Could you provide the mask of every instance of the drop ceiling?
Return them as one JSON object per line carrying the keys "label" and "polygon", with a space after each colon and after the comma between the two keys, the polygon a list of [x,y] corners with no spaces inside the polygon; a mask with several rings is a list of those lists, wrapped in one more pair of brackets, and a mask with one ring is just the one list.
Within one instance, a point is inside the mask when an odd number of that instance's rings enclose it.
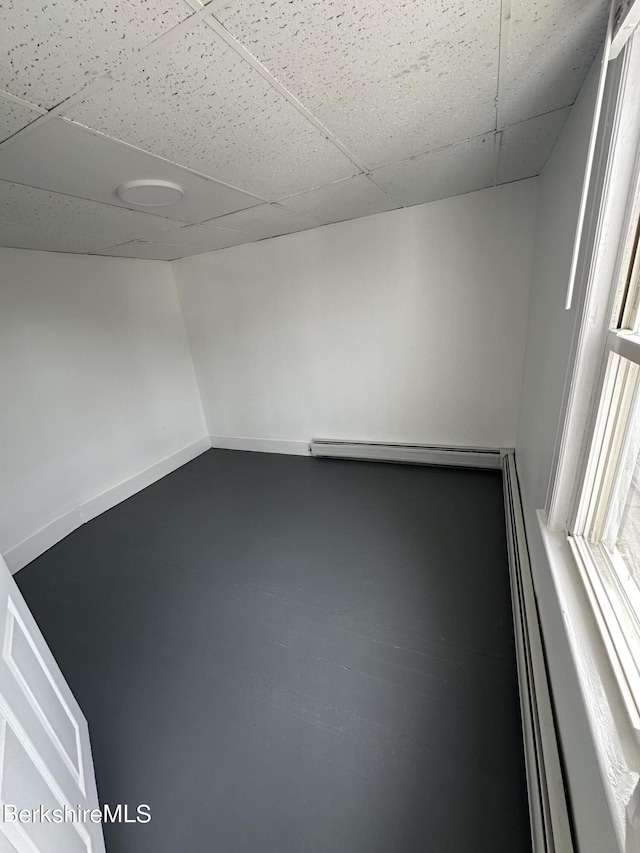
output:
{"label": "drop ceiling", "polygon": [[[56,0],[2,0],[0,16],[0,246],[67,252],[171,260],[460,194],[537,175],[545,163],[605,34],[607,0],[290,0]],[[163,208],[135,208],[122,202],[114,191],[123,181],[155,178],[179,183],[186,191],[183,200]]]}

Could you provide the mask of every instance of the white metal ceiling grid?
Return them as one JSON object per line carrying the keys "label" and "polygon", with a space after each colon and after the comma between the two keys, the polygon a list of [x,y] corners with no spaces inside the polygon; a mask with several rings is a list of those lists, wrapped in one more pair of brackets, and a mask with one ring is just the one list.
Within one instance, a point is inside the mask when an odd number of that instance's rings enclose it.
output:
{"label": "white metal ceiling grid", "polygon": [[76,227],[80,233],[98,233],[110,229],[137,232],[131,235],[138,238],[146,233],[174,229],[176,221],[156,216],[150,213],[116,207],[23,185],[0,181],[0,220],[46,226],[53,216],[60,221],[64,220],[70,227]]}
{"label": "white metal ceiling grid", "polygon": [[297,211],[284,208],[276,204],[269,204],[243,210],[212,220],[209,225],[240,231],[254,235],[256,239],[263,239],[288,233],[304,230],[321,225],[327,224],[328,220],[324,220],[317,216],[313,217]]}
{"label": "white metal ceiling grid", "polygon": [[[115,142],[103,135],[84,129],[64,119],[54,118],[19,137],[20,145],[10,144],[0,147],[0,179],[23,184],[31,184],[52,191],[82,197],[107,204],[127,206],[113,191],[123,181],[148,178],[172,181],[176,179],[176,167],[171,162],[154,157],[138,149]],[[260,203],[261,199],[240,192],[190,171],[181,170],[178,180],[185,190],[185,199],[166,208],[160,207],[153,209],[159,215],[195,223]]]}
{"label": "white metal ceiling grid", "polygon": [[382,0],[296,0],[260,0],[250,3],[232,0],[215,10],[215,17],[271,71],[303,104],[364,160],[369,168],[403,159],[495,128],[495,99],[498,75],[500,14],[500,0],[452,2],[448,0],[406,0],[399,6]]}
{"label": "white metal ceiling grid", "polygon": [[492,132],[459,143],[381,168],[374,173],[376,181],[383,189],[392,190],[405,206],[437,200],[447,196],[491,187],[494,181],[496,154],[496,134]]}
{"label": "white metal ceiling grid", "polygon": [[202,22],[183,34],[176,44],[139,66],[131,69],[89,100],[72,108],[68,117],[109,135],[267,198],[280,198],[307,188],[309,180],[316,185],[349,176],[356,170],[352,163],[313,127],[259,75]]}
{"label": "white metal ceiling grid", "polygon": [[[37,248],[36,234],[47,235],[47,245],[51,242],[52,236],[59,228],[61,233],[91,238],[92,248],[102,248],[153,233],[175,229],[177,222],[135,210],[124,209],[0,180],[0,246],[7,235],[20,233],[18,248]],[[33,236],[29,237],[28,227],[33,228]],[[18,231],[9,226],[20,226]]]}
{"label": "white metal ceiling grid", "polygon": [[[382,0],[215,0],[204,7],[196,0],[7,0],[0,5],[0,141],[0,181],[48,188],[44,196],[16,190],[0,212],[0,245],[168,259],[453,195],[539,174],[603,37],[607,0],[428,0],[406,0],[393,6]],[[176,180],[188,189],[184,202],[149,214],[125,209],[113,193],[119,181],[137,176]],[[88,217],[70,215],[71,197],[88,198]],[[93,130],[60,119],[67,116]]]}
{"label": "white metal ceiling grid", "polygon": [[508,45],[504,58],[503,84],[499,93],[498,112],[498,128],[503,127],[568,106],[572,104],[593,58],[602,44],[609,5],[608,0],[567,0],[552,2],[548,0],[508,0],[509,18],[505,25]]}
{"label": "white metal ceiling grid", "polygon": [[39,117],[40,113],[31,108],[5,100],[0,100],[0,139],[6,138],[14,134],[26,126]]}
{"label": "white metal ceiling grid", "polygon": [[0,58],[0,74],[5,90],[45,108],[50,108],[77,92],[89,79],[103,75],[141,47],[152,42],[163,33],[193,14],[193,10],[185,1],[113,0],[99,3],[85,0],[3,0],[0,10],[0,26],[3,48]]}
{"label": "white metal ceiling grid", "polygon": [[547,159],[569,113],[569,107],[538,116],[508,127],[502,133],[500,144],[500,153],[498,169],[498,183],[505,183],[539,174]]}
{"label": "white metal ceiling grid", "polygon": [[286,200],[287,206],[308,214],[320,217],[328,222],[337,222],[356,217],[371,215],[398,208],[401,206],[366,175],[363,174],[301,193]]}
{"label": "white metal ceiling grid", "polygon": [[129,241],[129,242],[101,251],[90,252],[94,255],[102,255],[114,257],[153,260],[171,261],[202,253],[205,249],[167,243],[156,243],[145,241]]}

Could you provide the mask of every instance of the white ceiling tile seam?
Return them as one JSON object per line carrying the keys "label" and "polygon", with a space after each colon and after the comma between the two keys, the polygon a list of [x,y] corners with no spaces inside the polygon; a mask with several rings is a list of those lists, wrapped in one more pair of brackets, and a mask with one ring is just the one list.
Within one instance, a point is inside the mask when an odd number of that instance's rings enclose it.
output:
{"label": "white ceiling tile seam", "polygon": [[[390,198],[401,207],[406,207],[400,200],[395,198],[392,192],[379,186],[373,176],[373,172],[364,172],[359,175],[344,178],[328,183],[317,185],[310,188],[291,195],[279,197],[274,203],[301,213],[287,204],[287,201],[293,200],[300,196],[304,196],[317,190],[326,189],[336,185],[350,181],[355,177],[365,177],[369,179],[374,186]],[[334,224],[329,222],[326,224]]]}
{"label": "white ceiling tile seam", "polygon": [[204,173],[190,167],[179,164],[167,158],[120,139],[118,139],[100,131],[63,116],[58,116],[59,119],[71,125],[76,126],[83,131],[108,140],[117,145],[135,151],[162,162],[175,168],[193,175],[221,187],[245,194],[264,203],[270,203],[271,200],[257,194],[214,177],[212,175]]}
{"label": "white ceiling tile seam", "polygon": [[286,99],[296,110],[331,142],[363,173],[367,173],[371,170],[334,134],[303,105],[301,101],[297,98],[240,42],[227,30],[213,14],[208,14],[205,21],[217,35],[268,82],[276,92]]}
{"label": "white ceiling tile seam", "polygon": [[73,0],[24,0],[19,4],[2,4],[2,18],[5,25],[5,53],[0,55],[1,76],[6,80],[5,88],[49,110],[81,90],[86,82],[105,75],[116,66],[194,14],[193,8],[184,0],[106,0],[101,4],[78,3]]}
{"label": "white ceiling tile seam", "polygon": [[215,223],[225,218],[243,214],[249,215],[263,209],[267,205],[272,208],[290,213],[321,225],[331,224],[331,222],[317,215],[312,215],[288,206],[280,202],[266,202],[265,205],[261,205],[236,211],[194,224],[201,225],[221,231],[226,231],[236,233],[252,234],[256,232],[247,227],[236,227],[225,225],[218,225]]}
{"label": "white ceiling tile seam", "polygon": [[[64,117],[64,113],[71,107],[85,100],[99,91],[107,87],[119,76],[138,64],[142,60],[169,47],[181,36],[184,31],[196,26],[202,21],[207,19],[210,14],[206,7],[201,7],[198,11],[152,41],[102,75],[95,78],[85,86],[70,96],[43,113],[40,117],[7,139],[0,142],[0,149],[13,143],[24,134],[30,132],[52,118],[57,117]],[[185,1],[185,5],[190,5]]]}
{"label": "white ceiling tile seam", "polygon": [[38,113],[41,115],[46,115],[47,111],[46,109],[4,90],[0,90],[0,100],[8,102],[9,104],[13,104]]}
{"label": "white ceiling tile seam", "polygon": [[380,185],[376,180],[374,176],[374,171],[366,172],[366,177],[381,191],[402,208],[406,207],[408,206],[399,199],[389,188],[385,188]]}
{"label": "white ceiling tile seam", "polygon": [[505,80],[507,72],[507,59],[509,47],[509,33],[511,17],[511,0],[501,0],[500,30],[499,47],[498,72],[496,98],[496,120],[495,129],[498,130],[501,126],[500,118],[501,102],[501,94],[505,87]]}
{"label": "white ceiling tile seam", "polygon": [[436,148],[431,148],[407,158],[404,158],[386,163],[367,172],[368,176],[373,177],[378,172],[389,167],[398,165],[402,163],[408,163],[419,158],[423,157],[428,154],[435,154],[465,143],[470,142],[474,140],[483,138],[490,134],[495,134],[496,130],[492,128],[480,134],[476,134]]}
{"label": "white ceiling tile seam", "polygon": [[361,171],[324,134],[320,132],[260,74],[203,21],[185,32],[172,48],[140,63],[93,97],[67,110],[67,117],[116,138],[270,200],[301,191],[315,184],[323,184]]}
{"label": "white ceiling tile seam", "polygon": [[[198,0],[183,0],[183,2],[196,12],[200,12],[206,8],[204,4]],[[207,9],[207,13],[211,10]]]}
{"label": "white ceiling tile seam", "polygon": [[502,126],[497,130],[500,132],[515,128],[529,121],[537,119],[541,119],[551,115],[573,108],[573,102],[565,106],[541,112],[530,116],[517,122],[509,123]]}
{"label": "white ceiling tile seam", "polygon": [[500,163],[500,154],[502,138],[502,130],[497,130],[494,135],[494,163],[493,186],[496,187],[498,180],[499,169]]}
{"label": "white ceiling tile seam", "polygon": [[[118,210],[131,211],[141,213],[147,216],[151,216],[162,222],[172,222],[176,224],[176,227],[185,227],[191,224],[198,224],[196,223],[190,223],[153,212],[151,208],[140,209],[137,207],[127,207],[120,205],[103,201],[95,201],[94,199],[63,192],[44,189],[34,185],[12,180],[0,179],[0,185],[13,185],[48,193],[55,196],[60,196],[77,200],[89,202]],[[0,217],[0,221],[10,222],[15,220],[7,220]]]}
{"label": "white ceiling tile seam", "polygon": [[[84,201],[101,203],[101,216],[116,234],[113,207],[128,209],[112,193],[124,179],[165,179],[183,184],[189,198],[170,208],[147,209],[127,240],[149,241],[149,222],[177,229],[199,224],[265,239],[325,222],[333,223],[446,198],[538,175],[560,131],[601,38],[605,0],[488,0],[480,9],[470,0],[460,0],[466,16],[458,20],[446,0],[410,0],[393,8],[381,0],[352,5],[343,0],[256,0],[249,5],[243,0],[104,0],[108,13],[93,15],[72,0],[52,0],[52,15],[42,13],[41,0],[27,0],[8,17],[13,58],[1,61],[6,92],[0,91],[0,177],[4,194],[11,182],[25,210],[13,205],[16,219],[39,207],[26,188],[54,193],[57,199],[43,200],[43,216],[53,216],[52,230],[33,237],[33,248],[83,252],[83,242],[66,231],[83,223],[69,212],[69,228],[54,228],[58,207],[70,211]],[[168,237],[154,236],[150,239],[183,245],[209,237],[203,230]],[[16,227],[2,235],[7,245],[22,245],[26,236]],[[214,236],[204,251],[226,247]]]}
{"label": "white ceiling tile seam", "polygon": [[296,198],[296,197],[315,190],[327,187],[344,182],[351,178],[340,178],[339,180],[324,184],[321,184],[313,186],[308,189],[276,199],[274,203],[284,205],[287,200]]}

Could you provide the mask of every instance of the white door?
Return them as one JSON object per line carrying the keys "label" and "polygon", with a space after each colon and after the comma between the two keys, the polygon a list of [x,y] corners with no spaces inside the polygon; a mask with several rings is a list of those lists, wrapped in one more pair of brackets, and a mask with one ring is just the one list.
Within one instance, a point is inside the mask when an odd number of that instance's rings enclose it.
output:
{"label": "white door", "polygon": [[[101,853],[105,850],[101,823],[91,821],[90,810],[99,809],[87,723],[24,601],[4,561],[0,555],[0,640],[2,651],[0,661],[0,853]],[[93,819],[100,816],[94,811]]]}

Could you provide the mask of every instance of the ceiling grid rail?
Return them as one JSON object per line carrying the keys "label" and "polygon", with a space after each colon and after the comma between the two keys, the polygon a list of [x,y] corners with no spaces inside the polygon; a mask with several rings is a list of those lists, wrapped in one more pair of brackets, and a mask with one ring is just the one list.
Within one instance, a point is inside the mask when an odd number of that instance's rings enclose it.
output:
{"label": "ceiling grid rail", "polygon": [[[358,170],[358,174],[364,174],[379,190],[387,195],[401,207],[407,206],[389,190],[379,185],[372,176],[370,168],[315,116],[214,17],[215,1],[204,7],[198,0],[183,0],[195,13],[158,37],[103,75],[93,80],[85,87],[48,110],[4,91],[0,91],[0,97],[40,113],[40,117],[0,143],[0,149],[15,142],[25,134],[32,131],[53,118],[64,118],[67,110],[107,87],[119,76],[139,64],[140,60],[157,54],[171,47],[183,33],[203,22],[243,60],[247,63],[281,96],[290,104],[317,130],[345,156],[349,159]],[[233,185],[212,176],[183,166],[179,167],[227,187],[247,192],[244,188]],[[274,202],[271,199],[249,192],[254,197],[266,202]],[[120,140],[114,140],[137,150],[144,150]],[[100,132],[86,128],[95,134]],[[157,157],[153,152],[145,152]],[[166,158],[159,158],[169,162]]]}
{"label": "ceiling grid rail", "polygon": [[387,189],[379,185],[372,176],[370,168],[356,155],[331,131],[294,95],[246,48],[229,32],[215,16],[212,14],[205,18],[205,22],[237,55],[251,66],[269,85],[301,114],[313,127],[322,133],[325,138],[336,146],[341,153],[345,155],[362,174],[366,175],[378,189],[387,195],[397,204],[401,207],[406,206]]}
{"label": "ceiling grid rail", "polygon": [[503,126],[500,117],[500,97],[505,88],[505,81],[507,66],[507,59],[509,44],[509,35],[511,16],[511,0],[501,0],[499,49],[497,83],[496,92],[495,117],[494,158],[494,171],[493,186],[497,186]]}
{"label": "ceiling grid rail", "polygon": [[[55,117],[63,117],[68,109],[107,87],[119,76],[129,69],[139,64],[140,60],[157,54],[173,44],[185,31],[194,27],[210,14],[207,8],[200,5],[200,9],[135,52],[129,57],[116,65],[106,73],[95,78],[88,84],[77,92],[61,101],[50,109],[45,111],[41,116],[0,143],[0,149],[14,143],[17,139],[39,127],[44,123]],[[42,112],[44,108],[21,99],[21,105],[38,112]],[[182,0],[189,8],[194,9],[194,3],[189,0]],[[0,92],[0,97],[4,97],[4,92]],[[10,95],[11,100],[15,97]]]}
{"label": "ceiling grid rail", "polygon": [[[236,0],[145,0],[106,0],[105,7],[114,11],[95,20],[83,9],[67,20],[60,10],[68,0],[53,0],[48,13],[40,0],[32,0],[6,20],[10,50],[3,69],[5,91],[0,90],[0,188],[6,194],[15,186],[15,223],[37,220],[36,204],[63,209],[63,199],[83,199],[104,205],[105,217],[115,206],[109,186],[93,179],[89,164],[108,161],[117,166],[105,179],[117,182],[119,170],[146,169],[190,186],[188,205],[159,218],[253,235],[253,240],[412,206],[540,175],[601,40],[606,0],[591,0],[588,10],[579,0],[563,0],[563,8],[550,8],[541,0],[492,0],[480,8],[465,0],[472,14],[452,18],[445,0],[427,8],[417,0],[410,0],[395,12],[380,0],[355,11],[341,0],[297,0],[295,10],[284,0],[258,0],[249,7]],[[70,150],[82,152],[78,164],[90,183],[85,192],[70,160]],[[27,186],[54,194],[59,199],[25,195]],[[5,226],[8,245],[27,238]],[[48,174],[42,165],[42,152],[52,164]],[[172,233],[190,241],[207,236]],[[63,245],[76,246],[70,235],[60,238]],[[69,229],[77,228],[70,212]],[[153,233],[150,241],[166,242]]]}

